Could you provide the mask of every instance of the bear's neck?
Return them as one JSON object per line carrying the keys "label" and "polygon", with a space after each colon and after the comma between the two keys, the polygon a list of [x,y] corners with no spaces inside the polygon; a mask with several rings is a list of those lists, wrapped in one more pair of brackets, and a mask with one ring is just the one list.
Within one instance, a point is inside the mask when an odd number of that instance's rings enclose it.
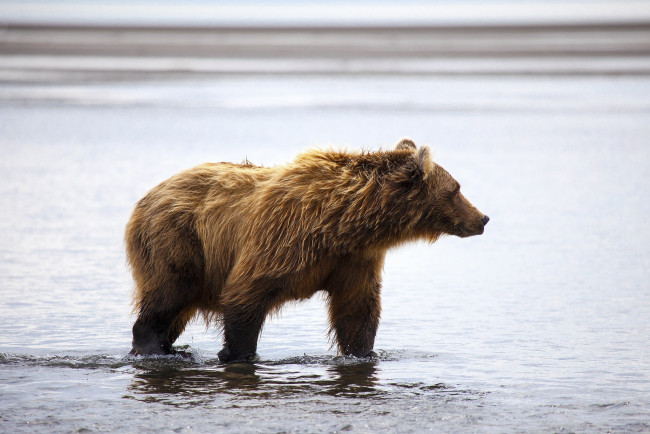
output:
{"label": "bear's neck", "polygon": [[260,190],[255,201],[258,222],[270,222],[261,227],[250,227],[251,238],[263,255],[274,256],[274,263],[292,267],[302,267],[326,256],[337,256],[363,251],[381,252],[400,244],[417,239],[417,223],[422,219],[422,211],[413,205],[417,191],[400,191],[383,177],[370,173],[365,176],[343,176],[339,173],[317,176],[312,173],[299,176],[294,173],[284,177],[280,183],[275,179]]}

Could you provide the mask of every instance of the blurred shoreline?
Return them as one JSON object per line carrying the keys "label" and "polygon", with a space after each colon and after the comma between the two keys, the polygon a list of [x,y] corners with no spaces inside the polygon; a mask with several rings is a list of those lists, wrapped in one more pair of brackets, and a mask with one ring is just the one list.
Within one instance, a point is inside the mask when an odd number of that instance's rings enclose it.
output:
{"label": "blurred shoreline", "polygon": [[641,16],[638,21],[628,21],[525,24],[445,24],[395,26],[375,24],[369,25],[217,25],[185,25],[99,24],[95,25],[11,22],[0,25],[0,83],[34,83],[118,80],[143,80],[188,77],[196,78],[229,75],[444,75],[650,75],[650,21]]}

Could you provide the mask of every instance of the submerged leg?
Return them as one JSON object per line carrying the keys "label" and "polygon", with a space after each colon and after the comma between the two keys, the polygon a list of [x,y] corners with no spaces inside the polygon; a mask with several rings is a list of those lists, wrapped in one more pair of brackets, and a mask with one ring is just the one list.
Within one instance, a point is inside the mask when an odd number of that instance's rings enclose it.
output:
{"label": "submerged leg", "polygon": [[150,294],[140,304],[140,311],[137,319],[133,327],[132,355],[175,354],[172,345],[184,328],[188,320],[187,311],[187,305],[195,293],[194,286],[186,282],[176,282]]}
{"label": "submerged leg", "polygon": [[278,293],[271,282],[262,279],[252,283],[240,283],[230,282],[224,289],[223,311],[224,347],[218,354],[219,359],[223,362],[250,361],[255,357],[259,335],[267,315],[272,308]]}
{"label": "submerged leg", "polygon": [[133,327],[133,337],[131,355],[173,354],[172,343],[168,336],[168,330],[175,317],[175,312],[153,312],[155,313],[144,314],[140,314]]}
{"label": "submerged leg", "polygon": [[217,354],[221,362],[248,361],[252,360],[256,355],[257,344],[259,336],[266,314],[266,309],[257,309],[253,312],[246,312],[237,308],[232,308],[223,314],[224,330],[224,348]]}

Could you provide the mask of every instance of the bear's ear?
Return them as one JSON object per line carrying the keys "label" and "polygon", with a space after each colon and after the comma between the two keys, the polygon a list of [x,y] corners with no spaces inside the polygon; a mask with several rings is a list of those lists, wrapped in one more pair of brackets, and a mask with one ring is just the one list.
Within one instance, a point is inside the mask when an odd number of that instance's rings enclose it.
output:
{"label": "bear's ear", "polygon": [[422,147],[418,150],[405,155],[402,153],[393,155],[399,159],[399,166],[393,173],[393,179],[399,184],[408,188],[416,185],[420,185],[421,181],[426,180],[433,171],[434,165],[432,161],[428,147]]}
{"label": "bear's ear", "polygon": [[417,149],[415,144],[412,140],[408,138],[404,138],[397,144],[395,149],[398,150],[413,150]]}
{"label": "bear's ear", "polygon": [[433,171],[433,163],[430,150],[427,146],[422,146],[418,151],[416,157],[417,161],[417,165],[423,175],[423,179],[426,179],[429,174]]}

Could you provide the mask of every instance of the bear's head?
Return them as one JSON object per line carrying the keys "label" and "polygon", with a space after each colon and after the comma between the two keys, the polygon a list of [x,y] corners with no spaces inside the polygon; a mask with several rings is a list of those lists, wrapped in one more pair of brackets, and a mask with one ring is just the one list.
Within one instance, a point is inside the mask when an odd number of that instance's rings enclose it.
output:
{"label": "bear's head", "polygon": [[[409,176],[411,182],[412,194],[410,198],[420,210],[419,215],[414,225],[416,234],[435,241],[441,234],[447,234],[466,237],[482,234],[490,218],[480,211],[467,200],[460,191],[460,184],[442,167],[433,161],[428,147],[417,148],[413,141],[409,139],[402,139],[395,148],[395,152],[402,153],[410,153]],[[412,181],[417,178],[417,182]]]}

